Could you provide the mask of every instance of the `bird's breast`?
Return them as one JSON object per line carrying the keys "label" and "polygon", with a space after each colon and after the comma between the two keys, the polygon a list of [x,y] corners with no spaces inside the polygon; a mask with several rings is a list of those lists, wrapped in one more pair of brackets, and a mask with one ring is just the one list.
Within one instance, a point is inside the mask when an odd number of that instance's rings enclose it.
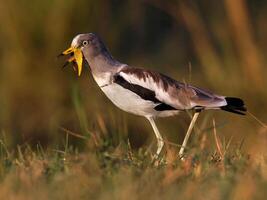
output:
{"label": "bird's breast", "polygon": [[138,115],[144,116],[151,115],[149,114],[154,115],[157,111],[153,109],[157,104],[153,103],[155,102],[145,100],[133,92],[127,89],[126,89],[115,83],[113,83],[108,85],[104,85],[101,89],[105,94],[116,106],[125,111],[128,112]]}
{"label": "bird's breast", "polygon": [[112,80],[111,75],[112,74],[107,72],[105,73],[97,74],[93,74],[93,77],[96,82],[97,83],[99,87],[103,87],[103,86],[111,84]]}

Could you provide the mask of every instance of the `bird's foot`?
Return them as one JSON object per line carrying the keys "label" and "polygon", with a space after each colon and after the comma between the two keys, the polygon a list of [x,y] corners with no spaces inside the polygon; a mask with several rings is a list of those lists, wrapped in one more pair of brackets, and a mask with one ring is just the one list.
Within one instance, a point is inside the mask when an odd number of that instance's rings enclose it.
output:
{"label": "bird's foot", "polygon": [[152,159],[152,165],[156,166],[157,167],[163,165],[167,164],[166,163],[166,160],[162,159],[164,158],[159,156],[160,155],[155,154]]}
{"label": "bird's foot", "polygon": [[181,161],[185,161],[186,159],[186,157],[184,153],[181,154],[180,152],[178,156]]}

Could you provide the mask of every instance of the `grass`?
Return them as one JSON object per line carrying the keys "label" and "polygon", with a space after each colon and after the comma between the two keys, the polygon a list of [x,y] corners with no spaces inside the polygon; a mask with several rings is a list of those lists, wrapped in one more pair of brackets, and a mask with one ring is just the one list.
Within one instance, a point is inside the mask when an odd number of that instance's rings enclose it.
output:
{"label": "grass", "polygon": [[[88,138],[64,129],[66,136],[63,147],[59,149],[49,148],[45,150],[39,145],[33,148],[28,145],[18,146],[16,150],[11,150],[6,146],[4,136],[1,140],[0,150],[1,154],[0,171],[0,199],[107,199],[264,199],[266,195],[267,177],[267,161],[266,157],[257,158],[242,151],[243,141],[233,145],[230,141],[224,142],[214,133],[214,148],[207,148],[204,136],[198,138],[192,148],[188,149],[185,161],[181,161],[177,156],[179,147],[167,143],[161,162],[151,163],[151,152],[142,148],[135,151],[131,150],[131,145],[127,142],[122,142],[115,147],[108,138]],[[70,137],[77,137],[84,143],[85,147],[83,151],[78,150],[75,146],[69,144]]]}
{"label": "grass", "polygon": [[[14,149],[14,142],[10,142],[9,135],[3,131],[0,137],[0,199],[17,199],[21,200],[44,199],[158,199],[265,199],[267,182],[267,163],[266,148],[267,140],[265,123],[261,129],[255,129],[255,137],[253,141],[255,148],[244,148],[246,136],[235,139],[226,136],[222,137],[223,127],[230,123],[224,122],[217,123],[207,112],[198,123],[191,137],[184,162],[177,157],[180,147],[177,143],[172,142],[165,138],[165,148],[159,160],[154,163],[152,159],[156,144],[144,144],[138,149],[127,136],[127,126],[124,119],[120,119],[112,109],[108,115],[109,125],[103,114],[96,115],[97,128],[93,130],[88,117],[80,90],[75,83],[71,88],[72,106],[78,120],[79,131],[75,132],[65,127],[58,126],[59,140],[55,140],[55,135],[51,143],[44,147],[38,142],[28,142],[17,144]],[[264,123],[260,121],[256,123]]]}

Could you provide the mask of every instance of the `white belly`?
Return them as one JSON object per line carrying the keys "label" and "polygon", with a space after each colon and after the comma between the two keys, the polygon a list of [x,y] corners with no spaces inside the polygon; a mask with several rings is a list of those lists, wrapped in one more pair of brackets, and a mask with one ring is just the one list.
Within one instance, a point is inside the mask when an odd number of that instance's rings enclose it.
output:
{"label": "white belly", "polygon": [[141,97],[129,90],[124,88],[117,84],[114,83],[107,86],[105,86],[101,88],[102,90],[111,101],[118,107],[123,110],[137,115],[144,116],[164,117],[174,115],[178,113],[178,111],[156,111],[154,108],[157,104],[151,101],[145,100],[141,98]]}
{"label": "white belly", "polygon": [[154,102],[142,99],[140,96],[129,90],[124,88],[121,86],[115,83],[110,83],[110,74],[106,73],[106,74],[101,77],[102,78],[94,76],[94,78],[97,83],[105,94],[116,106],[125,111],[134,114],[142,116],[151,117],[149,116],[156,117],[164,117],[171,116],[176,114],[180,111],[175,110],[159,111],[157,111],[153,108],[159,104],[154,103]]}
{"label": "white belly", "polygon": [[127,89],[124,88],[117,84],[113,83],[113,84],[106,86],[105,86],[101,88],[102,90],[106,95],[116,106],[125,111],[128,112],[138,115],[146,116],[147,115],[154,115],[156,111],[153,108],[158,104],[156,104],[151,101],[143,100],[141,97]]}

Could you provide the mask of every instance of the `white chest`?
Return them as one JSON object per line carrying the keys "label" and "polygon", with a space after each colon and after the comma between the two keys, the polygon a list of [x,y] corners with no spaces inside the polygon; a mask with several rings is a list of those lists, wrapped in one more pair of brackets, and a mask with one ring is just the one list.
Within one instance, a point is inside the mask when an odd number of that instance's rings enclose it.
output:
{"label": "white chest", "polygon": [[153,109],[156,105],[154,102],[145,100],[141,98],[141,97],[129,90],[124,88],[117,84],[113,83],[113,84],[108,85],[101,88],[102,90],[106,95],[116,106],[125,111],[128,112],[138,115],[145,116],[149,115],[153,115],[157,112]]}
{"label": "white chest", "polygon": [[112,79],[111,81],[111,73],[107,73],[109,72],[105,73],[101,73],[101,76],[99,76],[93,75],[94,80],[95,80],[100,87],[102,87],[111,83]]}
{"label": "white chest", "polygon": [[151,101],[142,99],[140,96],[133,92],[129,90],[124,88],[116,83],[112,83],[112,81],[110,77],[111,74],[107,73],[99,77],[94,76],[94,78],[97,83],[105,94],[116,106],[125,111],[134,114],[142,116],[157,116],[161,117],[170,116],[175,114],[179,111],[156,111],[154,108],[157,104]]}

